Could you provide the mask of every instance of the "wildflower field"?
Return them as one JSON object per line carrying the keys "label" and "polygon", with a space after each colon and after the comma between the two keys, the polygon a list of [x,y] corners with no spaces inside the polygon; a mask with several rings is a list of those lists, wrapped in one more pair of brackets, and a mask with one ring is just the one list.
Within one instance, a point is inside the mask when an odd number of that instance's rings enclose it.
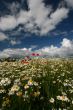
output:
{"label": "wildflower field", "polygon": [[40,58],[42,59],[33,59],[26,63],[19,61],[11,62],[3,61],[5,62],[0,62],[0,110],[73,110],[73,60],[69,59],[46,59]]}

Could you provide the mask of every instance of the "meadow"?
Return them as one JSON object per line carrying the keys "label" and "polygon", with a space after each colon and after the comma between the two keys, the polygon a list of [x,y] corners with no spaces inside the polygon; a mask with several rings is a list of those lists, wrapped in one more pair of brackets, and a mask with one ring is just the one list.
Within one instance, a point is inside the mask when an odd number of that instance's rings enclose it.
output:
{"label": "meadow", "polygon": [[22,62],[21,60],[13,62],[9,62],[5,61],[4,62],[0,62],[0,110],[73,110],[73,60],[69,59],[50,59],[42,58],[40,59],[34,59],[27,62]]}

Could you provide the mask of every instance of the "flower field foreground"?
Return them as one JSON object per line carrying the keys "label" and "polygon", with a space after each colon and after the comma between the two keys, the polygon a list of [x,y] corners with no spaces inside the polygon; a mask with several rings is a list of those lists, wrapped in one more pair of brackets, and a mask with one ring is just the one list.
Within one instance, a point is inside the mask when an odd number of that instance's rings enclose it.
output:
{"label": "flower field foreground", "polygon": [[30,63],[21,63],[21,61],[12,62],[8,62],[4,61],[5,62],[0,62],[0,110],[73,110],[73,60],[63,59],[44,59],[40,58],[42,59],[34,59],[30,61],[28,62]]}

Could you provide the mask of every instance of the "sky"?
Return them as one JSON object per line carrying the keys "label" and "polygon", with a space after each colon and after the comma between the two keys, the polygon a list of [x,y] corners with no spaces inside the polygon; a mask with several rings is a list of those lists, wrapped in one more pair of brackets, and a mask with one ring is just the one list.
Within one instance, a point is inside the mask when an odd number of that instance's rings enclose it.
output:
{"label": "sky", "polygon": [[73,56],[73,0],[0,0],[0,58],[15,56],[24,56],[33,53],[33,52],[38,53],[41,55],[53,56],[66,57]]}

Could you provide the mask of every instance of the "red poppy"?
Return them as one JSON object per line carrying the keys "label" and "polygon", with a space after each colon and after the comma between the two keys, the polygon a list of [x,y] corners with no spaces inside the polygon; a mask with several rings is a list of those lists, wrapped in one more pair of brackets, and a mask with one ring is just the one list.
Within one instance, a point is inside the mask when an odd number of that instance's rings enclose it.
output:
{"label": "red poppy", "polygon": [[27,62],[24,62],[24,64],[29,64],[28,60]]}
{"label": "red poppy", "polygon": [[36,56],[36,54],[34,53],[30,54],[33,56]]}
{"label": "red poppy", "polygon": [[36,54],[36,56],[39,56],[39,54]]}
{"label": "red poppy", "polygon": [[24,64],[28,64],[29,62],[25,60],[22,60],[21,63]]}

